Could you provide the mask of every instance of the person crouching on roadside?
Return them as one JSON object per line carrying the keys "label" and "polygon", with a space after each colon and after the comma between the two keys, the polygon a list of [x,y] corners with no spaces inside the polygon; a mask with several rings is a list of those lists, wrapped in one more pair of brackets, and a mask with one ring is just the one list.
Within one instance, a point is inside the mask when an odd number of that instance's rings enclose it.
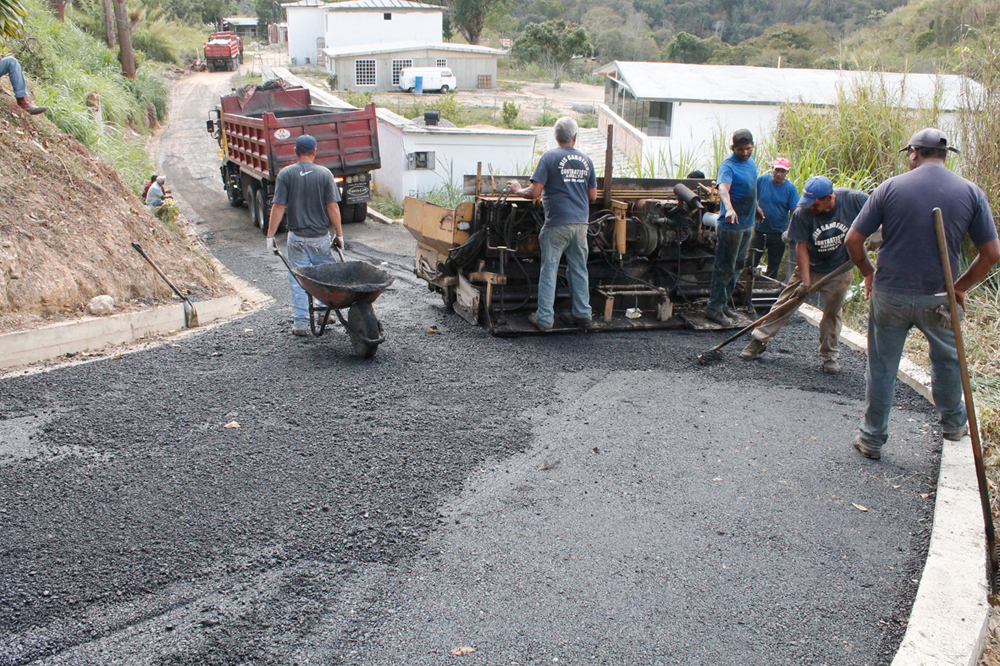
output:
{"label": "person crouching on roadside", "polygon": [[[282,169],[278,176],[267,232],[267,251],[272,252],[277,249],[274,237],[286,212],[288,217],[286,249],[288,262],[294,268],[332,263],[330,228],[335,230],[335,243],[341,250],[344,246],[339,207],[340,196],[332,172],[324,166],[314,164],[318,142],[311,135],[302,135],[296,140],[295,149],[298,162]],[[308,296],[295,278],[289,275],[293,313],[293,336],[308,336],[310,331]]]}
{"label": "person crouching on roadside", "polygon": [[151,207],[155,210],[162,206],[165,195],[165,176],[159,175],[156,179],[149,187],[146,192],[145,199],[145,204]]}

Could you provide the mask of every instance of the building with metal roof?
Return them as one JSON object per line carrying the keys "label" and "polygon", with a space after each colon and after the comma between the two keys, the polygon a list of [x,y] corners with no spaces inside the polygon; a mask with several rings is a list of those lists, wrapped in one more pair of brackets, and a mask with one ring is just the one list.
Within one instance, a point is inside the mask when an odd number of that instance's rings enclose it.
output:
{"label": "building with metal roof", "polygon": [[635,160],[650,165],[709,164],[721,145],[725,153],[730,133],[739,128],[749,128],[759,140],[774,130],[782,103],[802,103],[823,106],[836,105],[839,96],[870,84],[882,87],[905,108],[939,108],[946,118],[961,108],[964,96],[982,89],[979,84],[964,76],[858,71],[614,61],[596,71],[605,78],[605,99],[599,110],[599,125],[603,131],[614,126],[615,145]]}

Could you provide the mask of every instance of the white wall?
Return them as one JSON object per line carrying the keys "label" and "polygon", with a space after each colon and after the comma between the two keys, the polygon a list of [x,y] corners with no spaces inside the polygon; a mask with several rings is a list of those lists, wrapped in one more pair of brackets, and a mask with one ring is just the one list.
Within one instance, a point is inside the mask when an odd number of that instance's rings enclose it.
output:
{"label": "white wall", "polygon": [[299,66],[304,65],[307,57],[314,66],[317,62],[317,39],[324,37],[324,17],[327,9],[320,7],[287,7],[288,43],[289,61]]}
{"label": "white wall", "polygon": [[[336,48],[348,46],[359,46],[407,41],[418,41],[426,43],[443,43],[443,13],[428,11],[409,11],[388,8],[383,10],[373,11],[330,11],[325,16],[326,44],[327,48]],[[391,20],[384,20],[384,13],[391,13]]]}
{"label": "white wall", "polygon": [[[652,163],[660,166],[660,171],[673,172],[673,168],[681,164],[687,167],[707,170],[715,161],[715,144],[721,137],[725,150],[724,156],[728,156],[733,132],[743,128],[750,129],[758,145],[772,134],[781,108],[776,105],[717,104],[693,102],[674,102],[672,112],[671,137],[646,137],[642,139],[641,158],[644,165]],[[637,146],[634,135],[616,129],[615,144],[634,159]],[[622,122],[620,118],[602,104],[601,113]],[[706,175],[712,178],[716,175],[706,171]],[[604,120],[600,126],[604,130]],[[670,165],[665,170],[662,165]]]}
{"label": "white wall", "polygon": [[[373,180],[378,192],[391,195],[401,205],[406,196],[420,197],[449,183],[461,189],[463,176],[476,173],[477,163],[482,162],[484,178],[492,171],[497,175],[511,175],[523,173],[533,166],[535,136],[530,131],[511,131],[503,132],[464,130],[426,130],[410,125],[386,121],[387,113],[380,109],[379,138],[382,167],[373,173]],[[435,170],[408,170],[406,154],[419,151],[435,151]]]}

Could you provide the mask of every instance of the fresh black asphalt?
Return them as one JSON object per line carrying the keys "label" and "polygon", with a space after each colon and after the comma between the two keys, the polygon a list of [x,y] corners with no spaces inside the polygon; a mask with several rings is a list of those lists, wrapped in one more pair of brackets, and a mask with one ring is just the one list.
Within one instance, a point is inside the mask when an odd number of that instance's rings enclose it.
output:
{"label": "fresh black asphalt", "polygon": [[[701,664],[889,664],[902,635],[927,550],[940,448],[931,408],[907,388],[898,388],[890,443],[881,462],[863,460],[848,446],[864,404],[863,355],[846,351],[841,376],[819,372],[816,330],[796,318],[758,362],[741,362],[735,343],[721,364],[697,366],[695,356],[723,339],[722,334],[666,331],[501,339],[465,323],[413,276],[397,228],[347,227],[348,253],[381,264],[398,278],[374,306],[388,337],[372,361],[355,356],[340,325],[321,339],[291,337],[287,276],[243,211],[230,210],[217,183],[176,161],[171,174],[218,259],[276,299],[268,308],[192,337],[113,359],[0,380],[0,664]],[[161,149],[169,165],[173,149],[206,152],[194,131],[164,137]],[[200,121],[203,112],[193,102],[175,108],[174,128]]]}

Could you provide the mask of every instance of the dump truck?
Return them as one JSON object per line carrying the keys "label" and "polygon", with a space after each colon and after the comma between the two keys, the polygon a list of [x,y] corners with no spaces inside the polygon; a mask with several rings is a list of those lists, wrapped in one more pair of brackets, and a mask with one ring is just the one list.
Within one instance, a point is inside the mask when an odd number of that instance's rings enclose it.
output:
{"label": "dump truck", "polygon": [[223,188],[231,205],[238,208],[247,203],[254,224],[266,234],[277,176],[281,169],[296,162],[295,144],[298,137],[307,134],[318,140],[315,163],[329,168],[335,176],[341,197],[340,210],[343,223],[362,222],[367,218],[367,203],[370,199],[370,172],[381,167],[375,104],[370,104],[362,109],[334,107],[312,104],[309,88],[287,85],[280,78],[266,84],[246,86],[222,98],[219,106],[210,112],[207,129],[219,142]]}
{"label": "dump truck", "polygon": [[[715,253],[720,197],[714,181],[707,179],[658,179],[612,178],[598,178],[599,201],[591,205],[589,227],[589,260],[590,301],[597,331],[684,328],[711,329],[720,327],[705,317]],[[484,176],[480,174],[464,176],[463,191],[475,199],[450,209],[411,197],[404,201],[404,225],[417,241],[413,272],[442,296],[444,304],[472,324],[482,325],[495,335],[514,335],[540,332],[526,318],[536,307],[541,257],[538,234],[545,220],[541,201],[515,197],[504,187],[510,179],[527,188],[530,179],[522,176]],[[739,282],[733,298],[741,310],[738,326],[749,325],[758,309],[771,307],[784,285],[748,269]],[[563,264],[560,268],[555,307],[557,312],[569,312],[571,296]],[[554,330],[577,330],[556,318]]]}
{"label": "dump truck", "polygon": [[242,38],[232,31],[220,31],[211,34],[208,41],[203,46],[207,69],[217,71],[235,71],[243,60],[243,47]]}

